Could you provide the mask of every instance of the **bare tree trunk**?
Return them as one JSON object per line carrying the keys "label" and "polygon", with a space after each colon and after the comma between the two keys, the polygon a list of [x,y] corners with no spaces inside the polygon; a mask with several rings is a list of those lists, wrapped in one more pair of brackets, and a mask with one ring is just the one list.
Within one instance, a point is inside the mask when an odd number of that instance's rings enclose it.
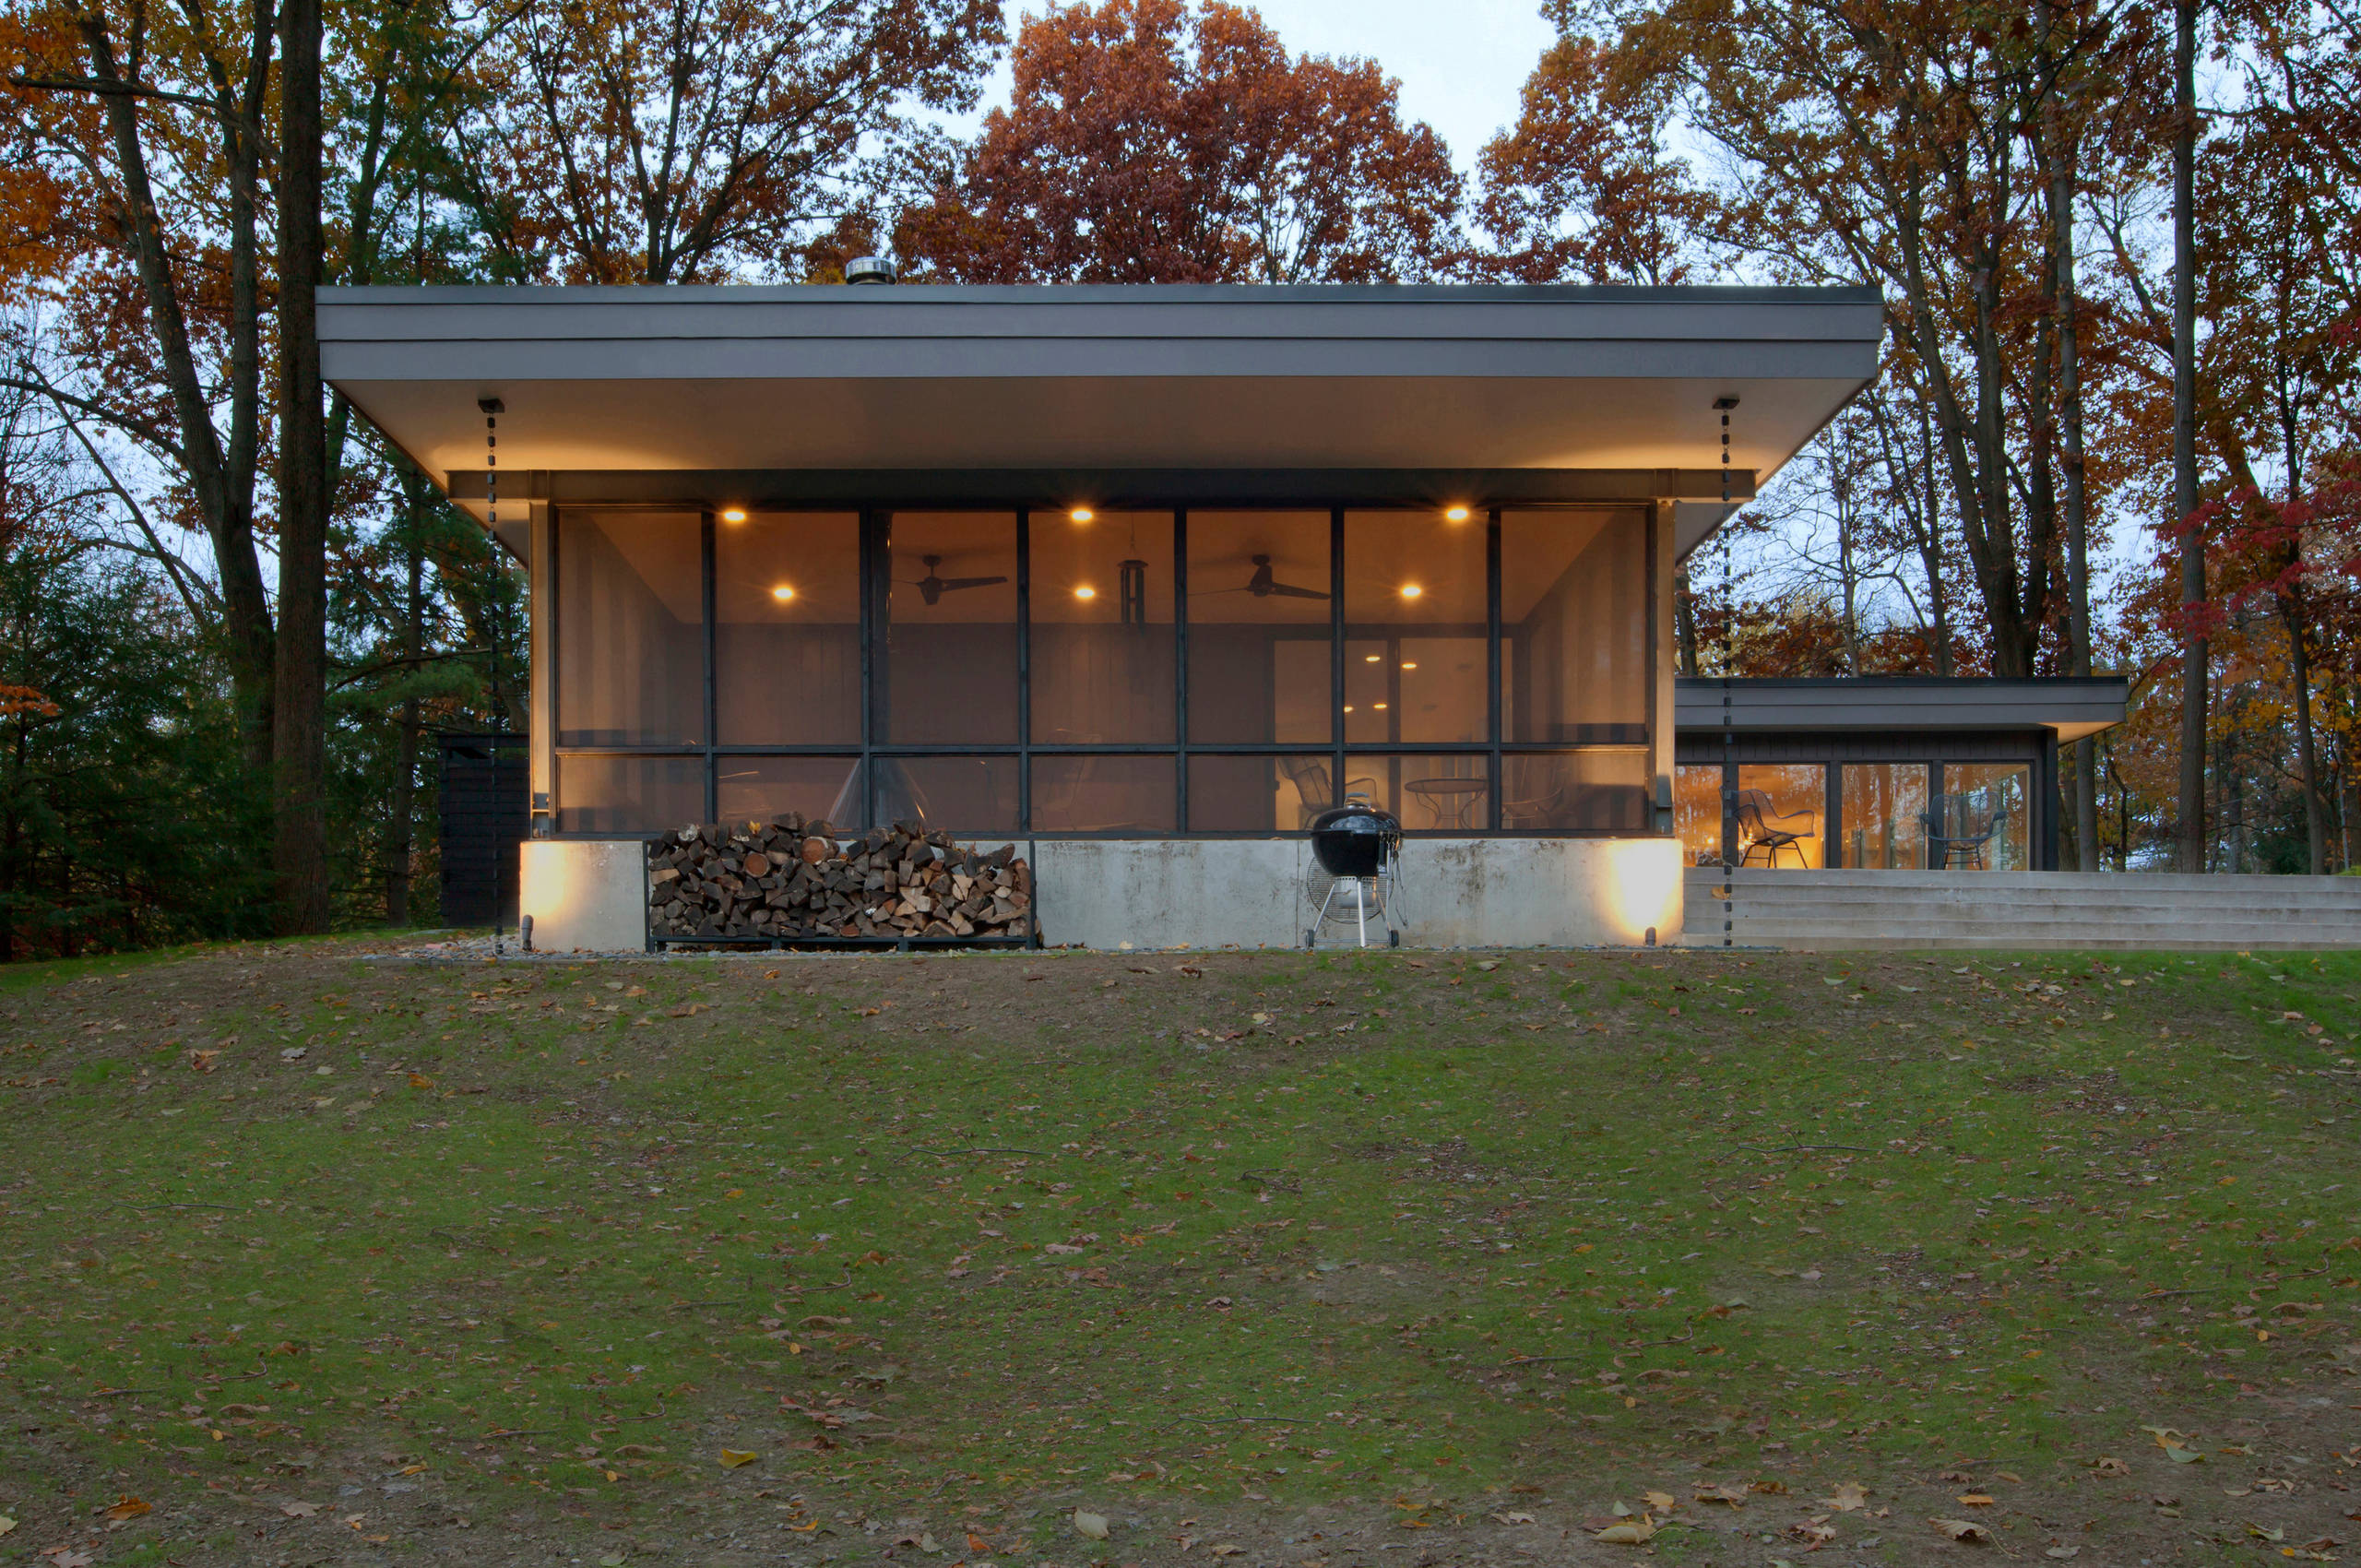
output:
{"label": "bare tree trunk", "polygon": [[281,135],[279,200],[280,386],[279,454],[280,529],[279,616],[273,720],[274,867],[279,929],[286,933],[325,932],[330,919],[325,791],[325,721],[328,487],[326,436],[317,328],[317,291],[325,258],[322,210],[323,146],[321,69],[323,26],[320,0],[288,0],[281,13]]}
{"label": "bare tree trunk", "polygon": [[2198,0],[2176,0],[2175,99],[2177,116],[2175,144],[2173,350],[2174,390],[2174,493],[2177,520],[2185,530],[2180,561],[2181,602],[2185,615],[2178,810],[2176,836],[2178,870],[2194,874],[2207,870],[2206,760],[2209,641],[2201,620],[2207,596],[2203,538],[2193,519],[2200,505],[2196,447],[2194,164],[2197,127],[2194,72]]}
{"label": "bare tree trunk", "polygon": [[[2085,678],[2094,672],[2088,547],[2088,516],[2079,346],[2077,251],[2075,233],[2078,146],[2055,90],[2044,104],[2044,154],[2048,165],[2048,197],[2058,323],[2058,424],[2068,591],[2070,674]],[[2100,868],[2097,814],[2097,772],[2095,742],[2087,736],[2074,744],[2071,802],[2080,870],[2095,873]]]}
{"label": "bare tree trunk", "polygon": [[1679,585],[1675,600],[1676,629],[1679,674],[1692,678],[1698,675],[1699,650],[1694,596],[1684,569],[1682,579]]}
{"label": "bare tree trunk", "polygon": [[[398,927],[409,923],[413,844],[415,773],[421,731],[421,704],[415,695],[404,697],[397,724],[386,860],[386,909],[387,923]],[[424,552],[418,534],[424,505],[406,481],[409,530],[403,648],[406,676],[416,679],[423,641],[424,598],[423,591]]]}

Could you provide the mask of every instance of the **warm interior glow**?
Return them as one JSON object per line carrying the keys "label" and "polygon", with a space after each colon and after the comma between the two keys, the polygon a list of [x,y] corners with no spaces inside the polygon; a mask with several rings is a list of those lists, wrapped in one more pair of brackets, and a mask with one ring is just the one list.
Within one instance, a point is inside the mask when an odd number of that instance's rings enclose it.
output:
{"label": "warm interior glow", "polygon": [[783,602],[793,600],[797,592],[790,585],[779,584],[771,590],[773,598]]}
{"label": "warm interior glow", "polygon": [[731,508],[723,511],[720,515],[725,521],[732,523],[740,523],[747,520],[748,513],[742,509]]}
{"label": "warm interior glow", "polygon": [[1082,586],[1076,588],[1074,591],[1075,599],[1086,600],[1093,600],[1096,596],[1096,588],[1088,586]]}
{"label": "warm interior glow", "polygon": [[1402,597],[1406,600],[1414,600],[1419,598],[1423,592],[1423,588],[1418,584],[1406,584],[1402,586],[1400,592]]}
{"label": "warm interior glow", "polygon": [[1094,520],[1095,513],[1089,507],[1075,507],[1070,513],[1070,519],[1078,524],[1086,524]]}
{"label": "warm interior glow", "polygon": [[1470,508],[1465,505],[1453,505],[1446,510],[1444,514],[1446,520],[1455,523],[1466,521],[1471,515]]}

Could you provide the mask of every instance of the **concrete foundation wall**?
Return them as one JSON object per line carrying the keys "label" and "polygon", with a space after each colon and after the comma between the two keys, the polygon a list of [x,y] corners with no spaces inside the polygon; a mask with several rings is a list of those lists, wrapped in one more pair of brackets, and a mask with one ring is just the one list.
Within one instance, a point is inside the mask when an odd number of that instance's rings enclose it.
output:
{"label": "concrete foundation wall", "polygon": [[[1422,838],[1407,841],[1395,909],[1406,946],[1638,945],[1653,926],[1661,944],[1679,940],[1682,890],[1678,844],[1668,839]],[[1306,840],[1040,840],[1036,843],[1037,901],[1045,942],[1104,948],[1299,946],[1318,907],[1305,893],[1311,860]],[[1352,930],[1334,924],[1320,933],[1323,946],[1353,943]]]}
{"label": "concrete foundation wall", "polygon": [[2361,949],[2361,877],[1841,870],[1831,872],[1740,870],[1733,880],[1707,867],[1687,871],[1691,944],[1720,945],[1724,939],[1724,888],[1729,890],[1728,935],[1733,945],[1800,949],[2200,950]]}
{"label": "concrete foundation wall", "polygon": [[528,840],[521,845],[520,915],[533,919],[533,949],[541,952],[638,952],[647,949],[647,860],[644,843],[635,840]]}

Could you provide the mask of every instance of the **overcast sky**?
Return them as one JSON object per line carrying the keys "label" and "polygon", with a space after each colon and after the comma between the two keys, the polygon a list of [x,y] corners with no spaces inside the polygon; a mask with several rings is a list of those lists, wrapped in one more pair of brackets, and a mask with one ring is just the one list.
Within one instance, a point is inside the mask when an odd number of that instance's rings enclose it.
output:
{"label": "overcast sky", "polygon": [[[1470,167],[1483,143],[1514,118],[1519,89],[1553,35],[1539,15],[1539,0],[1249,0],[1293,53],[1370,57],[1401,83],[1405,113],[1435,127],[1463,172]],[[1022,19],[1049,9],[1048,0],[1009,0],[1005,7],[1012,41]],[[1003,63],[991,101],[1005,101],[1010,77]]]}

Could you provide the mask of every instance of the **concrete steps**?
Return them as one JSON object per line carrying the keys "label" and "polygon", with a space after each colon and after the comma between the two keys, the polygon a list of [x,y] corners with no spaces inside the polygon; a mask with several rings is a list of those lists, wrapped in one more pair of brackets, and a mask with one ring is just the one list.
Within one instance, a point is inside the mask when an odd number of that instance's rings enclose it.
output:
{"label": "concrete steps", "polygon": [[1742,869],[1728,882],[1718,869],[1692,868],[1685,872],[1687,945],[1722,944],[1721,888],[1733,889],[1731,941],[1737,945],[1807,949],[1987,948],[2045,951],[2164,949],[2195,951],[2361,949],[2361,878],[1853,871],[1814,872]]}

